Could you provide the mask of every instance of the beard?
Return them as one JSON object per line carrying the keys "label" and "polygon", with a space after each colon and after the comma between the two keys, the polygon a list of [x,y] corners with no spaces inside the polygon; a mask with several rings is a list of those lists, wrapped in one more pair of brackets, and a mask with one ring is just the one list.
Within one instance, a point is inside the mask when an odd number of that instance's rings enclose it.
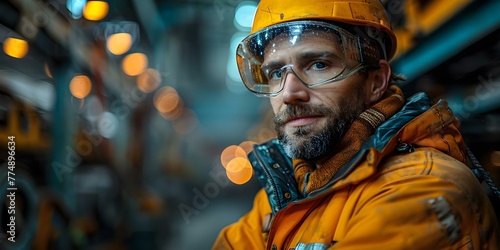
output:
{"label": "beard", "polygon": [[[364,109],[363,105],[344,99],[339,104],[331,107],[324,105],[314,106],[306,104],[289,105],[274,118],[274,123],[278,138],[283,146],[286,153],[290,158],[302,159],[310,161],[317,161],[322,159],[326,159],[333,155],[335,146],[339,143],[343,136],[357,117]],[[318,124],[312,124],[291,129],[288,134],[285,130],[285,121],[291,118],[300,116],[320,116],[326,118],[326,124],[317,129]]]}

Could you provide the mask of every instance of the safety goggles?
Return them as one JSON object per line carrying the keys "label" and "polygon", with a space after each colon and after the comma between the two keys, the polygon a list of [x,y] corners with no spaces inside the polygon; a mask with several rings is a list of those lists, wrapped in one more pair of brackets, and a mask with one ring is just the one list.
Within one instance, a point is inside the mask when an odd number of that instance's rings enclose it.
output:
{"label": "safety goggles", "polygon": [[277,95],[283,90],[285,81],[289,74],[293,74],[306,86],[310,88],[342,80],[365,68],[378,65],[378,61],[382,58],[377,44],[369,39],[354,35],[344,29],[329,23],[317,21],[295,21],[275,25],[250,35],[241,42],[237,49],[237,63],[239,72],[243,82],[247,88],[258,96],[268,97]]}

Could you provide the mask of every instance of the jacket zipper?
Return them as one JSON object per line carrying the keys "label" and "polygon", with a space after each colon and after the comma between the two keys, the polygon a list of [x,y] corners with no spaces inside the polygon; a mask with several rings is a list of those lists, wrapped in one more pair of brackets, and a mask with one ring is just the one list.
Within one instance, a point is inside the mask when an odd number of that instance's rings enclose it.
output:
{"label": "jacket zipper", "polygon": [[[305,220],[318,206],[320,204],[324,201],[325,197],[323,197],[321,198],[311,202],[313,202],[313,203],[308,210],[304,215],[299,223],[296,224],[299,226],[295,226],[289,235],[286,237],[284,243],[283,241],[283,246],[282,248],[286,247],[290,248],[291,241],[292,241],[296,234],[298,230]],[[290,208],[297,203],[293,204],[289,204],[291,205],[286,208]]]}
{"label": "jacket zipper", "polygon": [[276,212],[272,212],[276,214],[282,207],[282,205],[279,199],[276,185],[274,181],[271,177],[271,175],[266,167],[264,167],[264,162],[260,156],[260,152],[258,150],[259,154],[255,154],[261,168],[263,169],[266,176],[271,186],[270,188],[271,188],[274,194],[274,197],[276,197],[277,204],[278,208]]}

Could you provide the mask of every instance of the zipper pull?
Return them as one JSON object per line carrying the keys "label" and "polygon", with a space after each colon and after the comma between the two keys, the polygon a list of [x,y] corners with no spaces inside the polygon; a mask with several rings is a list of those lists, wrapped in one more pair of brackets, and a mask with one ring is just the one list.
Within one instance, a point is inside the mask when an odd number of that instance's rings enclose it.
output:
{"label": "zipper pull", "polygon": [[399,153],[405,153],[414,152],[415,150],[414,146],[411,144],[406,143],[399,140],[398,141],[398,146],[396,147],[396,151]]}

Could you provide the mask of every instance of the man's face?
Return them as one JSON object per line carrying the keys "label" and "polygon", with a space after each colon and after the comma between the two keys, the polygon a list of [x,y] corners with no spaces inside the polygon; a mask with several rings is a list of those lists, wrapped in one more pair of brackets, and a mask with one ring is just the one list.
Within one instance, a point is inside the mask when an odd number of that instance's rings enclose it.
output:
{"label": "man's face", "polygon": [[[284,146],[285,150],[290,157],[316,161],[329,159],[333,150],[357,116],[369,106],[369,99],[365,85],[366,75],[362,73],[356,73],[343,80],[312,88],[307,88],[295,74],[287,70],[280,75],[284,78],[284,87],[280,94],[270,99],[275,116],[274,122],[278,137]],[[311,58],[307,55],[320,54],[325,51],[332,51],[336,53],[342,53],[331,41],[320,36],[306,36],[292,46],[289,39],[275,39],[266,49],[263,65],[275,64],[280,65],[293,65],[293,71],[302,71],[297,75],[307,75],[308,70],[326,70],[334,64],[328,64],[336,59]]]}

